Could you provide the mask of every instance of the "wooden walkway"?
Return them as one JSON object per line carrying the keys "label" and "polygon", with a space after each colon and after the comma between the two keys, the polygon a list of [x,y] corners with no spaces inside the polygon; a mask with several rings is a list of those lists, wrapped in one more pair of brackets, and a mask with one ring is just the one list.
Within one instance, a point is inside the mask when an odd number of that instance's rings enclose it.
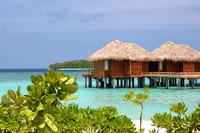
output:
{"label": "wooden walkway", "polygon": [[81,74],[83,75],[81,76],[85,77],[85,87],[92,87],[92,79],[95,79],[96,81],[96,87],[105,88],[132,88],[136,85],[134,83],[136,78],[137,78],[137,82],[138,88],[142,88],[147,85],[145,83],[145,78],[148,78],[149,80],[149,86],[150,88],[163,87],[169,88],[171,86],[177,86],[178,88],[187,86],[186,85],[186,80],[190,81],[189,82],[190,87],[193,88],[198,85],[197,80],[198,79],[200,79],[200,72],[145,72],[138,74],[133,75],[117,76],[105,76],[103,77],[95,75],[94,74],[92,71],[87,71]]}
{"label": "wooden walkway", "polygon": [[[200,77],[200,72],[143,72],[143,73],[135,75],[118,76],[111,76],[111,78],[130,78],[145,77],[149,78],[150,77],[156,77],[154,78],[158,77],[171,78],[195,78],[199,79]],[[92,72],[87,72],[89,73],[83,73],[82,76],[85,77],[101,78],[105,78],[103,77],[99,77],[93,74]]]}

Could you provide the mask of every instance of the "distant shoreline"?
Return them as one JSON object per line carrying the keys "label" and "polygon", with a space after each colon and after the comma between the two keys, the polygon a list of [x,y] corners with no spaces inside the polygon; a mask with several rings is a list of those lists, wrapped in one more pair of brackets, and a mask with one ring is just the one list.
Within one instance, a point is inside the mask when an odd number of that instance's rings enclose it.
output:
{"label": "distant shoreline", "polygon": [[0,72],[44,72],[48,71],[48,68],[8,68],[4,69],[0,69]]}
{"label": "distant shoreline", "polygon": [[[0,69],[0,72],[45,72],[49,70],[49,68],[10,68],[6,69]],[[94,68],[59,68],[55,70],[59,71],[81,71],[93,69]]]}
{"label": "distant shoreline", "polygon": [[57,70],[59,71],[72,70],[89,70],[94,68],[58,68]]}

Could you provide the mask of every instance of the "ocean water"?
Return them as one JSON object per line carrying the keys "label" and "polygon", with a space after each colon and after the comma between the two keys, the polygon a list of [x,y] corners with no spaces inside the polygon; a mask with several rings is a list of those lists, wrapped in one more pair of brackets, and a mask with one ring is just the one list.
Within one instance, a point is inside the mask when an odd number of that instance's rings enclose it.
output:
{"label": "ocean water", "polygon": [[[131,90],[128,88],[105,89],[99,88],[84,88],[84,79],[81,75],[81,71],[65,71],[66,74],[72,75],[76,77],[79,85],[79,89],[74,95],[78,95],[78,99],[71,101],[77,104],[81,107],[86,107],[88,106],[93,108],[97,108],[100,106],[113,106],[117,108],[120,115],[121,114],[126,115],[132,119],[139,119],[140,109],[138,106],[134,106],[124,101],[124,95]],[[150,120],[155,112],[169,112],[169,108],[170,104],[177,102],[185,102],[188,107],[188,111],[190,112],[196,107],[198,102],[200,102],[200,89],[192,89],[188,88],[184,89],[170,88],[171,89],[160,88],[150,89],[150,100],[144,103],[144,116],[143,116],[145,120]],[[37,75],[47,71],[43,69],[41,70],[34,69],[36,70],[0,70],[0,97],[6,93],[8,89],[16,90],[19,85],[23,94],[27,94],[26,88],[30,83],[30,75]],[[134,89],[137,93],[141,92],[141,89]]]}

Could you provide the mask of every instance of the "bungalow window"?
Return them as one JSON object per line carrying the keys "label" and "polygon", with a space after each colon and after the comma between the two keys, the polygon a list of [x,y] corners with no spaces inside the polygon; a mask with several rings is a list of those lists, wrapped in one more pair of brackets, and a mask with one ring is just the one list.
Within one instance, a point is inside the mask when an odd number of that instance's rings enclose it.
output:
{"label": "bungalow window", "polygon": [[108,60],[105,60],[104,65],[104,70],[107,71],[109,69],[108,64]]}
{"label": "bungalow window", "polygon": [[159,70],[163,70],[163,62],[159,62]]}

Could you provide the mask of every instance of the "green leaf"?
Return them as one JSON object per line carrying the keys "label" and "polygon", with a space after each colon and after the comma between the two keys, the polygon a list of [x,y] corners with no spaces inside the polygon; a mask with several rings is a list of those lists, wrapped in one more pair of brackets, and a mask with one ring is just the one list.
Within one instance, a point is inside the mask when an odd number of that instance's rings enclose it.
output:
{"label": "green leaf", "polygon": [[71,100],[74,100],[78,98],[78,96],[67,95],[64,99],[64,100],[62,101],[67,102]]}
{"label": "green leaf", "polygon": [[50,127],[53,132],[58,132],[58,129],[55,123],[54,118],[54,117],[49,114],[46,113],[44,116],[45,123]]}
{"label": "green leaf", "polygon": [[45,109],[44,108],[44,107],[42,103],[40,102],[36,110],[37,112]]}
{"label": "green leaf", "polygon": [[16,96],[14,91],[12,90],[8,90],[7,94],[11,99],[15,101],[16,100]]}
{"label": "green leaf", "polygon": [[67,85],[72,84],[75,82],[75,78],[70,77],[68,81],[64,83]]}
{"label": "green leaf", "polygon": [[30,110],[26,105],[25,108],[24,106],[20,112],[21,115],[26,116],[27,116],[27,117],[29,121],[33,121],[36,116],[37,116],[37,112],[34,112]]}
{"label": "green leaf", "polygon": [[56,100],[54,99],[57,99],[57,96],[54,94],[49,94],[46,98],[45,103],[51,104],[52,103]]}
{"label": "green leaf", "polygon": [[45,126],[45,122],[44,122],[38,126],[40,127],[38,128],[44,128]]}

